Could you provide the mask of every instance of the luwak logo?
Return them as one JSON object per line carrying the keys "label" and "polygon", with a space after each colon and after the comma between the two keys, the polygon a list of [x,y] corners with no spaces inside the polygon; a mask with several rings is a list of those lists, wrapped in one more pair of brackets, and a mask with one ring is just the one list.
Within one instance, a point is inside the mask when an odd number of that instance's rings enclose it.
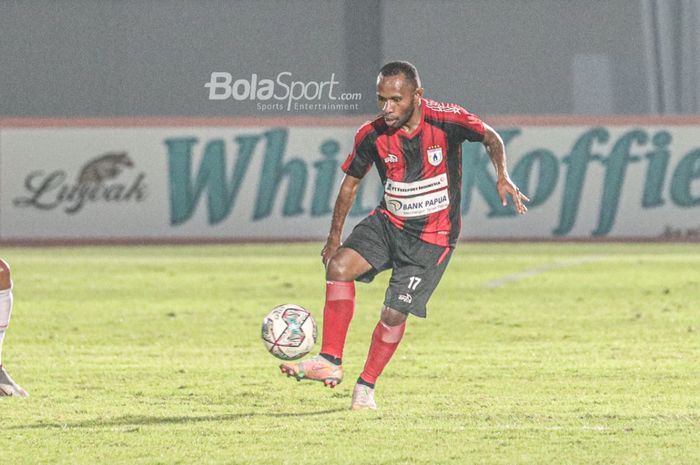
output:
{"label": "luwak logo", "polygon": [[130,201],[141,202],[148,196],[145,173],[141,172],[130,182],[116,182],[116,178],[120,176],[125,169],[130,169],[134,168],[134,163],[125,152],[105,154],[90,160],[82,167],[75,183],[71,184],[67,182],[68,176],[65,170],[57,170],[47,173],[41,170],[30,172],[25,178],[24,186],[30,195],[15,198],[13,202],[15,206],[27,208],[32,207],[42,210],[52,210],[62,205],[67,214],[76,214],[89,202],[126,202]]}

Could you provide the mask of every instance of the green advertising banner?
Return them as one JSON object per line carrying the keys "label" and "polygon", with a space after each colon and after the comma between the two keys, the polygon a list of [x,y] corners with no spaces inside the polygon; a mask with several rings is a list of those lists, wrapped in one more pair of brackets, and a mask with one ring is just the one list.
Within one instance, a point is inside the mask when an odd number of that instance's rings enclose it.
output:
{"label": "green advertising banner", "polygon": [[[65,239],[149,239],[198,238],[230,240],[322,239],[327,233],[333,204],[342,175],[340,166],[351,149],[355,127],[343,126],[282,125],[229,127],[166,125],[135,127],[126,125],[119,127],[0,127],[0,240],[11,241]],[[504,239],[591,238],[700,240],[700,125],[624,125],[576,125],[498,126],[506,145],[510,175],[530,199],[528,215],[518,217],[511,206],[503,207],[496,194],[494,171],[482,144],[463,144],[462,238]],[[364,179],[345,232],[378,204],[384,189],[373,172]]]}

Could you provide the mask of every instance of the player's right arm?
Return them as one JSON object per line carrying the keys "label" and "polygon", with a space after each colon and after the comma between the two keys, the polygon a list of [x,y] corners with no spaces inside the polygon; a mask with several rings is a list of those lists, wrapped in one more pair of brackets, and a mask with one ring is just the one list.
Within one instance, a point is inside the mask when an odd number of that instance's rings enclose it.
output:
{"label": "player's right arm", "polygon": [[340,246],[343,227],[346,219],[355,199],[361,179],[347,174],[343,178],[340,188],[334,207],[330,229],[326,242],[321,253],[323,263],[325,267],[328,262]]}
{"label": "player's right arm", "polygon": [[359,129],[355,135],[353,149],[346,159],[341,168],[345,175],[341,183],[340,189],[335,204],[332,217],[330,230],[326,243],[321,252],[322,260],[325,267],[341,245],[342,230],[346,219],[355,199],[361,180],[371,167],[373,163],[373,155],[376,151],[374,144],[374,138],[370,137],[374,130],[371,122],[366,122]]}

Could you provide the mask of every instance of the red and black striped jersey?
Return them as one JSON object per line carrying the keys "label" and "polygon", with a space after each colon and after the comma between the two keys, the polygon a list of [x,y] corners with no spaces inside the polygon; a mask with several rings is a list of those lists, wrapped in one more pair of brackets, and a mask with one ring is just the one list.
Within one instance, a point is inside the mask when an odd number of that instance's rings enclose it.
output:
{"label": "red and black striped jersey", "polygon": [[353,150],[342,165],[342,170],[348,175],[361,179],[375,164],[384,187],[384,196],[378,207],[379,212],[385,214],[395,226],[431,244],[454,247],[459,236],[461,225],[462,146],[463,141],[482,142],[484,137],[484,126],[479,117],[470,113],[458,105],[421,99],[421,121],[416,130],[409,134],[402,129],[389,128],[381,117],[362,125],[355,136]]}

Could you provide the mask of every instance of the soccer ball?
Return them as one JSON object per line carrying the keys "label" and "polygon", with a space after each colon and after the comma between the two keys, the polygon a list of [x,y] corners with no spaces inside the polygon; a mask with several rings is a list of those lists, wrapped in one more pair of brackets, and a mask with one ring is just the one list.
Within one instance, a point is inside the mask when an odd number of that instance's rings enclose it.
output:
{"label": "soccer ball", "polygon": [[267,350],[276,357],[285,360],[294,360],[302,357],[310,352],[314,345],[317,335],[317,329],[315,321],[310,313],[302,307],[294,304],[283,304],[272,309],[265,317],[262,324],[262,340]]}

